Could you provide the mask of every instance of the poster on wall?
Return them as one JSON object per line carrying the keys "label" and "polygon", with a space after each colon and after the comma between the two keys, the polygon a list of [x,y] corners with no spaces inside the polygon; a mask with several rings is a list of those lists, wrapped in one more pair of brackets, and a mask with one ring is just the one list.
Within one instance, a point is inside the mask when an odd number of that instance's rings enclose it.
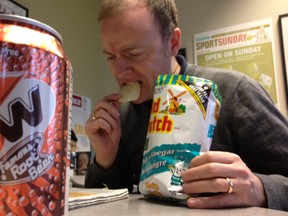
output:
{"label": "poster on wall", "polygon": [[199,66],[219,67],[239,71],[251,77],[260,83],[266,90],[269,93],[275,104],[277,104],[277,96],[275,78],[275,70],[273,49],[273,45],[272,19],[265,19],[215,30],[212,31],[195,34],[194,39],[194,48],[195,64]]}
{"label": "poster on wall", "polygon": [[72,115],[71,126],[75,133],[77,138],[76,152],[91,152],[91,149],[90,142],[87,135],[85,131],[85,126],[87,119],[88,119],[91,112],[91,99],[87,97],[76,94],[73,94],[72,103]]}
{"label": "poster on wall", "polygon": [[9,14],[18,15],[28,17],[28,10],[27,8],[12,0],[0,0],[0,13]]}

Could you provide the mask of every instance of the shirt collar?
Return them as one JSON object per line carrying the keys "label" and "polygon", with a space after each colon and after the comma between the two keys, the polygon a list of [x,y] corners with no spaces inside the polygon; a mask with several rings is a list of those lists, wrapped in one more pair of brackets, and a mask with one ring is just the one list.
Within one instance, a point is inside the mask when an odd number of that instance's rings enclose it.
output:
{"label": "shirt collar", "polygon": [[181,75],[182,75],[186,72],[187,68],[187,63],[185,58],[181,55],[177,55],[176,58],[177,61],[181,68],[180,72],[178,73]]}

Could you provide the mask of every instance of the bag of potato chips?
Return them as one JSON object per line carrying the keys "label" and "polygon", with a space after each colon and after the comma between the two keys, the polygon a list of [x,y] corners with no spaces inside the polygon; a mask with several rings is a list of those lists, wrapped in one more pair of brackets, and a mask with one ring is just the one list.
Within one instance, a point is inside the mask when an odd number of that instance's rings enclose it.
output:
{"label": "bag of potato chips", "polygon": [[142,168],[139,187],[141,193],[146,197],[153,197],[174,200],[183,200],[188,198],[188,195],[182,193],[182,187],[181,172],[188,168],[191,160],[202,153],[209,151],[212,140],[214,130],[218,119],[221,103],[221,98],[216,85],[212,81],[186,75],[178,75],[168,74],[159,76],[156,82],[147,135],[146,144],[144,150]]}

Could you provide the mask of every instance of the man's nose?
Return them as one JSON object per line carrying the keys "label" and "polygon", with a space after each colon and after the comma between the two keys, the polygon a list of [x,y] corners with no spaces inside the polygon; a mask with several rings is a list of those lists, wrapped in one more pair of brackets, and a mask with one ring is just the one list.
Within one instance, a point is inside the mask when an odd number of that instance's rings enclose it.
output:
{"label": "man's nose", "polygon": [[117,77],[118,77],[124,76],[130,73],[132,73],[132,67],[123,59],[119,59],[121,58],[117,59],[116,59],[113,66],[114,75]]}

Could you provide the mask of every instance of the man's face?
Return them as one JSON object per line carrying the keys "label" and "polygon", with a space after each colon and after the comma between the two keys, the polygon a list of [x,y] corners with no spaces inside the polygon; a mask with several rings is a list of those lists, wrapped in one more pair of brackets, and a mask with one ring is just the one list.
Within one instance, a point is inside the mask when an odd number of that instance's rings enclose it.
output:
{"label": "man's face", "polygon": [[131,82],[139,82],[141,89],[140,97],[133,103],[140,103],[152,99],[156,79],[159,74],[167,73],[171,73],[171,45],[169,42],[165,43],[163,41],[158,27],[154,22],[150,14],[145,7],[137,7],[130,10],[123,14],[105,19],[100,23],[100,37],[104,53],[115,78],[116,78],[120,86],[121,87]]}
{"label": "man's face", "polygon": [[78,162],[80,167],[83,166],[87,166],[89,162],[88,156],[85,154],[80,154]]}

